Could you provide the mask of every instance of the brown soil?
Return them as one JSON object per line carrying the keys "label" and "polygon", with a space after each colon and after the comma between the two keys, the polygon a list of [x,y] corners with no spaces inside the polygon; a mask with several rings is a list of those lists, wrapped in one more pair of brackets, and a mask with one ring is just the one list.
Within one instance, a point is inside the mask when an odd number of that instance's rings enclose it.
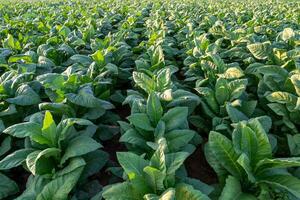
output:
{"label": "brown soil", "polygon": [[[116,135],[110,140],[102,142],[103,146],[104,146],[103,150],[109,154],[109,165],[114,166],[119,166],[117,160],[116,153],[122,151],[126,151],[126,147],[121,143],[120,144],[119,139],[120,135]],[[101,185],[105,186],[109,184],[109,180],[112,176],[112,174],[104,168],[98,173],[96,174],[91,178],[94,178],[98,180]]]}
{"label": "brown soil", "polygon": [[115,112],[119,115],[122,120],[126,121],[126,118],[130,115],[131,111],[131,110],[128,104],[124,105],[122,105],[116,106]]}
{"label": "brown soil", "polygon": [[119,139],[120,135],[117,135],[112,138],[112,139],[107,141],[103,141],[102,143],[104,147],[103,150],[109,154],[110,156],[110,160],[113,162],[117,162],[116,153],[116,152],[125,151],[126,151],[126,147],[121,143],[120,144]]}
{"label": "brown soil", "polygon": [[189,156],[185,162],[185,164],[189,177],[193,178],[198,179],[208,184],[213,184],[218,182],[216,173],[215,173],[206,160],[205,157],[202,146],[198,146],[198,147],[193,154]]}

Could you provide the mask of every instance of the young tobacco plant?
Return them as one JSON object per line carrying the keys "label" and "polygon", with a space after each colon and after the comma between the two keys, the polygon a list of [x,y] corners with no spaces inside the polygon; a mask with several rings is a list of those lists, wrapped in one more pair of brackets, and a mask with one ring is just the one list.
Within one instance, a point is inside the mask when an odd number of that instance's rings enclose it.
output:
{"label": "young tobacco plant", "polygon": [[[265,110],[269,112],[269,114],[272,118],[275,127],[281,130],[281,135],[286,136],[287,134],[287,138],[291,154],[294,156],[299,154],[299,147],[297,147],[298,140],[299,134],[299,122],[298,120],[300,116],[299,104],[300,90],[300,75],[298,69],[290,71],[289,72],[289,68],[281,66],[273,65],[263,65],[259,63],[255,63],[247,68],[246,71],[250,74],[255,75],[259,80],[258,88],[257,89],[258,95],[262,102],[264,101],[266,105]],[[287,55],[293,55],[292,53]],[[290,58],[287,60],[291,61]]]}
{"label": "young tobacco plant", "polygon": [[[107,154],[97,149],[103,146],[92,138],[96,130],[95,125],[88,120],[75,118],[64,119],[57,126],[54,121],[50,112],[46,110],[44,119],[42,124],[36,119],[31,119],[31,121],[14,125],[7,128],[3,132],[17,138],[25,138],[25,143],[24,148],[15,151],[4,158],[0,161],[0,170],[7,170],[21,165],[33,175],[28,181],[28,187],[22,195],[17,199],[31,199],[33,196],[40,200],[45,199],[67,199],[69,192],[76,186],[77,182],[81,182],[85,181],[87,177],[100,170],[104,165],[108,159]],[[86,129],[76,131],[74,124],[81,126],[86,126]],[[92,157],[100,157],[100,159],[89,159]],[[97,165],[97,162],[102,163]]]}
{"label": "young tobacco plant", "polygon": [[206,194],[211,192],[211,189],[206,187],[207,191],[201,191],[194,188],[193,186],[186,183],[180,178],[176,176],[176,173],[183,164],[184,160],[190,155],[186,152],[179,152],[173,153],[169,152],[164,138],[161,138],[158,143],[158,147],[152,157],[148,160],[131,152],[121,152],[117,153],[118,160],[126,175],[125,182],[107,186],[104,188],[103,195],[104,199],[109,200],[116,200],[120,199],[133,200],[138,200],[142,199],[149,200],[161,200],[159,199],[178,200],[208,200],[209,198]]}
{"label": "young tobacco plant", "polygon": [[146,70],[151,71],[157,71],[166,67],[165,64],[165,60],[163,50],[161,46],[159,45],[153,45],[146,49],[148,50],[138,58],[135,62],[137,70],[140,71]]}
{"label": "young tobacco plant", "polygon": [[235,129],[232,133],[232,140],[217,132],[211,131],[209,137],[209,141],[206,146],[205,153],[207,159],[218,175],[221,184],[226,184],[219,199],[222,200],[228,200],[236,198],[241,199],[257,199],[261,200],[266,199],[273,199],[273,194],[283,190],[292,198],[300,198],[300,180],[288,172],[288,168],[300,166],[300,158],[296,157],[284,158],[273,158],[272,153],[272,148],[267,134],[262,124],[255,118],[248,121],[243,121],[235,125]]}
{"label": "young tobacco plant", "polygon": [[[199,93],[200,97],[200,104],[203,111],[205,115],[211,119],[212,129],[218,131],[222,131],[231,132],[230,122],[236,123],[242,120],[248,120],[252,116],[256,109],[257,101],[255,100],[251,100],[245,90],[246,90],[248,82],[247,78],[242,78],[244,75],[243,71],[237,67],[230,67],[223,74],[219,74],[214,84],[208,84],[204,82],[202,83],[205,85],[201,85],[194,89]],[[199,127],[206,127],[203,123],[206,119],[201,116],[192,116],[192,123]],[[203,120],[197,120],[195,120],[199,118]],[[201,122],[202,121],[202,124],[198,124]]]}
{"label": "young tobacco plant", "polygon": [[192,153],[197,145],[201,142],[201,137],[193,130],[189,129],[187,120],[188,114],[188,107],[177,107],[169,109],[165,113],[159,98],[155,93],[151,93],[148,98],[146,105],[139,101],[135,101],[132,106],[132,112],[128,119],[131,124],[121,121],[120,123],[123,133],[120,139],[120,142],[125,142],[130,150],[140,153],[150,153],[150,157],[152,151],[157,149],[158,142],[163,136],[166,140],[166,144],[170,152],[185,151]]}
{"label": "young tobacco plant", "polygon": [[298,118],[300,116],[298,107],[299,90],[299,82],[300,78],[298,70],[294,70],[289,72],[287,69],[280,66],[272,65],[264,65],[256,63],[249,67],[248,72],[255,75],[259,78],[259,82],[257,90],[259,96],[262,100],[266,101],[267,107],[273,112],[269,112],[274,116],[273,118],[276,124],[283,124],[282,131],[287,132],[291,132],[298,133],[297,125],[299,125]]}
{"label": "young tobacco plant", "polygon": [[[178,88],[176,84],[172,82],[171,78],[172,74],[178,70],[171,67],[165,67],[165,68],[152,72],[146,69],[137,72],[133,72],[133,79],[136,85],[149,95],[152,93],[156,93],[159,98],[164,101],[167,107],[171,107],[182,106],[189,108],[189,113],[193,112],[193,111],[197,106],[200,102],[199,97],[196,95],[186,90]],[[134,100],[139,99],[143,99],[146,97],[142,93],[134,91],[128,91],[128,96],[123,103],[123,104],[127,103],[132,104]]]}
{"label": "young tobacco plant", "polygon": [[13,70],[3,73],[0,77],[0,124],[2,120],[6,125],[15,123],[19,122],[15,120],[22,117],[16,115],[16,113],[23,113],[20,115],[24,117],[28,114],[32,112],[29,110],[34,111],[34,109],[27,109],[31,106],[37,105],[41,101],[39,96],[34,89],[39,90],[33,87],[37,86],[33,81],[33,73],[19,73]]}
{"label": "young tobacco plant", "polygon": [[92,82],[91,79],[86,76],[81,76],[77,74],[73,74],[68,76],[62,74],[52,73],[48,73],[37,77],[37,80],[44,86],[46,95],[51,101],[51,103],[42,103],[38,105],[41,110],[50,110],[54,112],[62,115],[64,114],[70,117],[78,117],[93,120],[97,119],[104,114],[106,110],[114,108],[114,107],[110,102],[103,100],[98,97],[102,94],[101,84]]}

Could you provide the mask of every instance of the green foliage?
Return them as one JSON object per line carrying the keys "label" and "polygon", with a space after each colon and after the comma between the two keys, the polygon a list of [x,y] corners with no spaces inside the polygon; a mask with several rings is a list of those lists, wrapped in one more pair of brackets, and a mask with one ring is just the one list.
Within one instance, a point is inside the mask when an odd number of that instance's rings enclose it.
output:
{"label": "green foliage", "polygon": [[[47,199],[52,198],[63,199],[67,199],[69,193],[75,186],[82,175],[82,172],[90,173],[88,170],[95,171],[93,164],[95,163],[86,161],[84,157],[97,151],[102,145],[90,137],[94,134],[88,133],[88,127],[95,126],[94,124],[89,121],[84,119],[70,118],[62,120],[57,126],[50,112],[46,110],[44,119],[42,124],[34,122],[27,122],[14,125],[7,128],[3,132],[12,136],[20,138],[29,138],[28,143],[25,147],[10,154],[3,158],[0,162],[0,170],[7,170],[22,165],[33,175],[35,180],[38,176],[46,181],[41,181],[37,187],[41,188],[40,193],[33,194],[39,199]],[[80,132],[74,128],[75,124],[83,126],[87,126],[87,128]],[[105,163],[107,159],[107,155],[102,155]],[[27,190],[22,195],[27,196]],[[96,170],[100,170],[99,166],[96,166]],[[93,165],[92,169],[89,165]]]}
{"label": "green foliage", "polygon": [[130,124],[123,122],[119,122],[123,133],[120,139],[120,142],[125,142],[130,151],[131,150],[138,153],[145,153],[151,156],[151,153],[157,149],[158,142],[161,138],[165,138],[166,140],[169,151],[174,152],[184,150],[190,153],[194,151],[196,145],[200,143],[202,139],[195,131],[189,129],[187,120],[188,114],[188,107],[175,107],[170,109],[165,112],[159,97],[154,92],[149,95],[146,105],[139,101],[133,102],[131,115],[128,118]]}
{"label": "green foliage", "polygon": [[[56,199],[60,200],[143,199],[151,200],[168,199],[218,199],[222,200],[241,199],[288,199],[295,200],[300,198],[299,188],[300,169],[299,162],[300,148],[300,50],[299,1],[252,1],[248,0],[236,1],[157,0],[151,1],[142,0],[74,1],[55,0],[51,1],[14,1],[0,1],[0,199],[33,200]],[[205,158],[213,169],[206,168]],[[211,183],[207,185],[199,180]]]}
{"label": "green foliage", "polygon": [[168,153],[168,149],[165,138],[161,138],[158,142],[158,148],[150,159],[151,160],[146,160],[140,156],[130,152],[121,152],[117,153],[118,160],[126,175],[126,181],[122,183],[118,183],[104,188],[103,197],[110,200],[119,199],[126,199],[130,200],[139,199],[175,199],[182,200],[186,199],[201,200],[208,200],[210,198],[200,191],[193,188],[194,187],[180,181],[176,175],[176,171],[180,168],[184,161],[188,156],[187,152]]}
{"label": "green foliage", "polygon": [[[257,196],[262,192],[266,195],[270,196],[272,192],[272,189],[276,191],[276,189],[284,190],[299,198],[300,179],[287,172],[289,167],[300,167],[300,158],[296,157],[286,158],[272,158],[272,148],[268,136],[263,127],[257,119],[252,119],[248,121],[243,121],[237,124],[232,134],[232,140],[217,132],[211,132],[209,136],[208,150],[213,152],[206,155],[215,157],[213,158],[209,158],[215,162],[210,162],[211,166],[216,169],[221,180],[227,179],[222,193],[219,199],[256,199],[256,198],[251,191],[255,191]],[[266,186],[270,188],[266,191]]]}

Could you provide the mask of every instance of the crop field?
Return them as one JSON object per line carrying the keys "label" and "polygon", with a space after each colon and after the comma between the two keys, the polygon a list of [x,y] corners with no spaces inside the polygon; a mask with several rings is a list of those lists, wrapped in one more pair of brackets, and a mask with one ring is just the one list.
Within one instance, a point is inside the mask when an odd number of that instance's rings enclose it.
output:
{"label": "crop field", "polygon": [[0,200],[300,200],[300,0],[222,0],[208,1],[186,0],[105,0],[64,0],[42,1],[35,0],[9,1],[0,0]]}

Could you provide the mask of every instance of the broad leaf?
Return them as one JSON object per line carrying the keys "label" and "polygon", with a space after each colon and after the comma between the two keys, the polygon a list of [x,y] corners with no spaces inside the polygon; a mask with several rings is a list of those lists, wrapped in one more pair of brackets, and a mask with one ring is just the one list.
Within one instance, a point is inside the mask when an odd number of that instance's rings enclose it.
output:
{"label": "broad leaf", "polygon": [[0,170],[5,170],[10,169],[16,167],[20,165],[25,161],[27,156],[35,150],[33,149],[21,149],[16,151],[11,154],[10,154],[0,161]]}
{"label": "broad leaf", "polygon": [[133,79],[138,86],[148,93],[152,93],[150,92],[155,91],[156,85],[155,81],[153,80],[147,75],[143,73],[139,72],[133,72]]}
{"label": "broad leaf", "polygon": [[0,145],[0,157],[8,152],[11,148],[11,140],[12,140],[10,136],[7,137],[6,136]]}
{"label": "broad leaf", "polygon": [[297,178],[289,175],[272,175],[270,176],[266,176],[259,178],[262,180],[258,181],[262,183],[267,183],[273,186],[286,190],[290,192],[298,198],[300,198],[300,179]]}
{"label": "broad leaf", "polygon": [[84,160],[79,158],[74,158],[76,159],[71,160],[69,166],[72,166],[72,169],[67,167],[68,171],[68,173],[59,172],[64,174],[56,178],[50,182],[45,186],[41,192],[37,197],[36,200],[50,200],[48,199],[64,200],[68,198],[68,195],[72,189],[73,189],[77,182],[83,170],[85,164]]}
{"label": "broad leaf", "polygon": [[41,130],[42,126],[39,124],[32,122],[26,122],[24,123],[16,124],[9,127],[3,131],[5,133],[13,136],[19,138],[23,138],[34,135],[35,134],[41,134]]}
{"label": "broad leaf", "polygon": [[108,187],[104,188],[104,191],[102,195],[104,199],[115,200],[140,200],[143,198],[135,195],[133,191],[130,183],[126,182],[123,183],[118,183],[113,185],[107,186]]}
{"label": "broad leaf", "polygon": [[177,107],[170,109],[167,113],[166,112],[162,118],[166,125],[166,129],[168,130],[172,130],[181,126],[184,124],[187,119],[188,113],[188,108],[186,107]]}
{"label": "broad leaf", "polygon": [[154,129],[152,126],[150,121],[147,115],[148,114],[142,113],[133,113],[135,114],[131,114],[128,118],[129,121],[135,126],[144,130],[151,131],[155,130]]}
{"label": "broad leaf", "polygon": [[[143,176],[143,170],[148,164],[148,162],[141,157],[133,153],[129,152],[118,152],[117,155],[118,160],[120,164],[124,170],[127,175],[132,178],[136,175],[141,176]],[[133,177],[130,176],[132,175]]]}
{"label": "broad leaf", "polygon": [[269,51],[270,51],[270,44],[269,42],[265,42],[263,43],[256,43],[248,45],[247,46],[247,47],[251,53],[252,53],[255,58],[263,60],[263,59],[267,59]]}
{"label": "broad leaf", "polygon": [[51,173],[53,168],[55,167],[55,163],[58,159],[60,156],[61,150],[56,148],[48,148],[42,151],[35,151],[28,155],[26,159],[26,163],[28,168],[31,172],[34,175],[38,174],[39,175],[48,174],[46,173]]}
{"label": "broad leaf", "polygon": [[240,165],[236,162],[239,156],[240,155],[235,152],[230,140],[221,134],[216,132],[211,131],[209,135],[209,144],[210,148],[214,153],[215,156],[225,169],[229,171],[234,176],[239,178],[243,177],[244,172]]}
{"label": "broad leaf", "polygon": [[66,151],[65,149],[65,153],[63,156],[61,160],[61,164],[65,163],[69,158],[71,158],[83,155],[96,150],[102,147],[102,145],[97,142],[93,139],[87,136],[82,135],[75,138],[69,142]]}
{"label": "broad leaf", "polygon": [[0,199],[4,199],[4,198],[17,193],[19,190],[18,185],[12,180],[7,177],[1,173],[0,174]]}
{"label": "broad leaf", "polygon": [[32,89],[27,85],[23,85],[19,87],[16,92],[16,97],[12,98],[10,98],[6,99],[7,102],[22,106],[26,106],[38,104],[41,101],[39,95]]}
{"label": "broad leaf", "polygon": [[232,176],[229,176],[226,180],[226,182],[225,187],[224,187],[220,197],[219,196],[219,200],[256,200],[256,197],[253,196],[249,194],[243,193],[241,187],[239,180]]}
{"label": "broad leaf", "polygon": [[174,130],[169,132],[165,134],[165,137],[167,141],[168,147],[170,150],[171,151],[177,151],[181,148],[187,145],[192,139],[195,135],[196,133],[193,131],[188,129],[184,129],[182,130]]}
{"label": "broad leaf", "polygon": [[163,109],[160,102],[159,98],[157,97],[155,93],[151,93],[148,98],[147,103],[147,105],[146,110],[147,108],[147,114],[154,123],[155,124],[157,124],[160,119],[161,118],[163,113]]}
{"label": "broad leaf", "polygon": [[165,189],[164,184],[164,180],[166,175],[162,172],[154,167],[146,166],[143,170],[146,174],[146,180],[149,185],[154,191],[156,193]]}
{"label": "broad leaf", "polygon": [[176,200],[206,200],[210,200],[210,198],[201,192],[197,190],[195,190],[192,186],[185,184],[181,183],[176,186]]}

